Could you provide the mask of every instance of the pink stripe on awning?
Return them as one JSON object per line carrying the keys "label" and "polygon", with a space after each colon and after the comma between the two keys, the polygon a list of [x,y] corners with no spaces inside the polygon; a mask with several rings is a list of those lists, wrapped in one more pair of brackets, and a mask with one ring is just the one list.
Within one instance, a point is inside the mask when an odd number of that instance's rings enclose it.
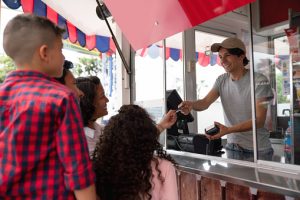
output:
{"label": "pink stripe on awning", "polygon": [[95,35],[91,36],[86,35],[86,48],[89,50],[91,50],[95,48],[96,44],[96,36]]}
{"label": "pink stripe on awning", "polygon": [[75,43],[77,40],[77,33],[76,28],[73,24],[68,21],[67,22],[67,26],[69,34],[69,40],[73,43]]}
{"label": "pink stripe on awning", "polygon": [[47,18],[51,20],[53,23],[58,24],[58,15],[53,9],[48,6],[47,7]]}
{"label": "pink stripe on awning", "polygon": [[24,13],[33,13],[34,4],[34,0],[21,0],[21,2],[22,8]]}
{"label": "pink stripe on awning", "polygon": [[114,41],[113,42],[112,38],[110,38],[109,45],[110,45],[110,49],[112,52],[116,52],[116,47]]}
{"label": "pink stripe on awning", "polygon": [[250,3],[256,1],[254,0],[178,0],[187,17],[192,25],[193,26],[195,26],[218,16],[226,13],[242,6]]}

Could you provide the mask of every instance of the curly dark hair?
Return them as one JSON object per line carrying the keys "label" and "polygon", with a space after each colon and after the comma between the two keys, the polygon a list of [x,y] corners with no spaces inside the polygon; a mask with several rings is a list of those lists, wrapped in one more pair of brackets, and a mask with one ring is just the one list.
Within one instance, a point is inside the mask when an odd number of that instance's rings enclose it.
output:
{"label": "curly dark hair", "polygon": [[90,76],[88,77],[80,77],[76,78],[76,84],[77,86],[84,94],[85,95],[80,98],[80,103],[82,118],[83,118],[84,126],[87,126],[90,121],[91,121],[95,111],[94,101],[96,97],[97,93],[97,88],[101,83],[99,78],[95,76]]}
{"label": "curly dark hair", "polygon": [[154,122],[146,111],[142,108],[136,105],[125,105],[120,108],[119,113],[111,118],[105,127],[103,133],[100,137],[93,154],[93,163],[96,174],[96,191],[102,200],[130,200],[151,199],[151,180],[152,174],[151,161],[155,161],[155,168],[158,172],[159,178],[163,183],[164,180],[161,176],[161,172],[158,167],[159,163],[158,158],[165,159],[175,163],[171,156],[167,155],[158,141],[159,134]]}

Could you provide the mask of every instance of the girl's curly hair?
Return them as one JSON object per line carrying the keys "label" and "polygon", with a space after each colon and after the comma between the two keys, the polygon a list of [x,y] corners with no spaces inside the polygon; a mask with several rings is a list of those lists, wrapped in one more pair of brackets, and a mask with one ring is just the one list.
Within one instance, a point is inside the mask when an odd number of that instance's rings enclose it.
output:
{"label": "girl's curly hair", "polygon": [[162,146],[158,141],[159,134],[154,122],[146,111],[142,108],[136,105],[125,105],[120,108],[119,113],[111,118],[105,128],[98,142],[93,155],[93,162],[96,175],[96,191],[102,200],[130,200],[151,199],[151,182],[152,174],[151,161],[155,161],[155,168],[158,172],[159,178],[162,182],[164,181],[161,176],[161,172],[158,167],[159,163],[158,158],[165,159],[175,163],[173,159],[163,150]]}

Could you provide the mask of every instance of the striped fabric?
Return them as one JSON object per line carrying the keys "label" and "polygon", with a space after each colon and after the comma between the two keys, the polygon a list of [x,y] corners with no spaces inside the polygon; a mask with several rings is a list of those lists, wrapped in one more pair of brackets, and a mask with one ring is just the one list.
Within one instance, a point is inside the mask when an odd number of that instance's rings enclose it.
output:
{"label": "striped fabric", "polygon": [[13,9],[17,9],[21,7],[24,13],[34,13],[35,15],[47,17],[49,19],[54,23],[67,30],[63,35],[64,40],[69,38],[72,43],[79,43],[82,47],[86,47],[90,50],[96,49],[102,53],[107,53],[108,55],[115,54],[116,48],[112,38],[100,35],[87,35],[66,19],[54,10],[48,6],[41,0],[2,0],[9,8]]}

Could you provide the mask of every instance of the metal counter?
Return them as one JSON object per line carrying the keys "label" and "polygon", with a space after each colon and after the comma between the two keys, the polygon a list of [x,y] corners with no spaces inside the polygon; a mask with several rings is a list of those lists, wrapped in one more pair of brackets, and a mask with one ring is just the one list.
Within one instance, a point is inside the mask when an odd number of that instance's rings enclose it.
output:
{"label": "metal counter", "polygon": [[178,164],[178,169],[184,171],[202,176],[208,177],[250,187],[254,189],[258,189],[286,195],[292,197],[300,197],[300,173],[299,166],[285,164],[284,168],[280,168],[279,164],[274,162],[263,161],[256,163],[223,158],[191,153],[171,150],[166,150],[175,160]]}

